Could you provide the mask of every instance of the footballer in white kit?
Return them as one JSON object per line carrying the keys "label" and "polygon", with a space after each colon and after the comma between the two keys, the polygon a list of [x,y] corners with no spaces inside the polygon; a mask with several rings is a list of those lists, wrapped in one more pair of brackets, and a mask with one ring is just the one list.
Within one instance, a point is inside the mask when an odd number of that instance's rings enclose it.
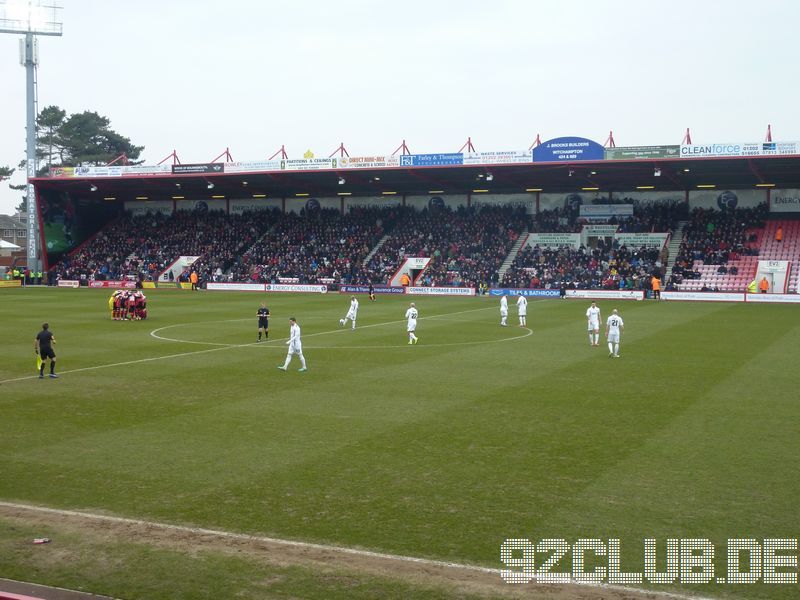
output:
{"label": "footballer in white kit", "polygon": [[527,306],[528,302],[524,295],[520,295],[517,300],[517,306],[519,321],[519,325],[522,327],[526,326]]}
{"label": "footballer in white kit", "polygon": [[418,343],[418,338],[415,333],[418,315],[418,312],[415,306],[415,303],[412,302],[407,310],[405,314],[407,321],[407,330],[409,338],[408,344],[410,345]]}
{"label": "footballer in white kit", "polygon": [[300,327],[294,317],[290,317],[290,338],[286,343],[288,347],[287,357],[283,366],[278,366],[277,368],[283,371],[287,371],[293,355],[297,355],[300,360],[301,364],[300,372],[306,372],[307,368],[306,361],[302,352],[301,331]]}
{"label": "footballer in white kit", "polygon": [[500,306],[501,326],[507,326],[508,308],[508,303],[507,296],[503,295],[500,301]]}
{"label": "footballer in white kit", "polygon": [[590,307],[587,309],[586,314],[588,325],[588,332],[590,344],[592,346],[599,346],[599,333],[601,316],[599,307],[597,307],[596,302],[592,302]]}
{"label": "footballer in white kit", "polygon": [[345,317],[339,321],[341,326],[343,327],[346,325],[348,318],[351,322],[352,326],[351,330],[355,330],[356,326],[356,321],[359,303],[356,297],[353,295],[351,298],[350,306],[347,313]]}
{"label": "footballer in white kit", "polygon": [[621,333],[624,329],[624,323],[616,308],[608,318],[606,324],[606,334],[609,351],[609,357],[619,358],[619,351],[620,337]]}

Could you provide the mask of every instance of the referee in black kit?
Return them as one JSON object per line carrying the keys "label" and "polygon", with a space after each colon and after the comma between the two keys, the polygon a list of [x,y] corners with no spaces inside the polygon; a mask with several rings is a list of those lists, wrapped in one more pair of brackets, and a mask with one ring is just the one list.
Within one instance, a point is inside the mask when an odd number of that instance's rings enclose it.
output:
{"label": "referee in black kit", "polygon": [[50,359],[50,371],[49,378],[58,378],[54,371],[55,367],[56,357],[53,347],[55,340],[53,333],[49,329],[49,323],[43,323],[41,331],[35,336],[35,351],[42,361],[39,370],[39,379],[44,378],[45,359]]}
{"label": "referee in black kit", "polygon": [[257,312],[258,320],[258,342],[262,341],[262,330],[264,335],[264,339],[268,339],[268,319],[270,315],[269,309],[266,307],[265,303],[262,302]]}

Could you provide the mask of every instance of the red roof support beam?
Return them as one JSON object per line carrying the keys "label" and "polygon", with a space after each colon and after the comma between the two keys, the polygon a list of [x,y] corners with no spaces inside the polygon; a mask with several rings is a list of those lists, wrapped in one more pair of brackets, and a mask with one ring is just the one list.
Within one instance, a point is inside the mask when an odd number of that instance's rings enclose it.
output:
{"label": "red roof support beam", "polygon": [[604,145],[604,147],[613,148],[617,147],[616,146],[615,141],[613,135],[613,131],[610,131],[607,139]]}
{"label": "red roof support beam", "polygon": [[346,149],[342,141],[339,146],[329,155],[329,158],[331,158],[338,153],[340,157],[344,157],[345,156],[349,157],[349,154]]}
{"label": "red roof support beam", "polygon": [[469,152],[476,152],[474,146],[471,141],[471,137],[468,137],[467,141],[462,146],[459,150],[458,152],[462,152],[466,149]]}
{"label": "red roof support beam", "polygon": [[529,148],[528,149],[530,152],[533,148],[537,147],[542,144],[539,133],[537,133],[536,138]]}
{"label": "red roof support beam", "polygon": [[690,130],[691,129],[687,128],[683,139],[682,144],[687,145],[691,145],[692,141],[691,137]]}
{"label": "red roof support beam", "polygon": [[156,164],[160,165],[166,161],[171,158],[173,159],[173,165],[176,164],[181,164],[181,162],[177,155],[176,150],[173,150],[172,152],[163,159]]}
{"label": "red roof support beam", "polygon": [[407,145],[406,146],[406,141],[407,140],[403,139],[401,144],[392,154],[392,156],[394,156],[399,152],[401,152],[401,155],[409,155],[411,154],[409,149]]}
{"label": "red roof support beam", "polygon": [[105,165],[109,166],[113,165],[119,161],[124,165],[128,165],[129,161],[126,153],[123,152],[123,153],[112,160]]}
{"label": "red roof support beam", "polygon": [[225,147],[227,148],[219,155],[210,161],[209,162],[213,163],[215,162],[224,156],[226,160],[226,162],[234,162],[232,156],[229,151],[229,147]]}
{"label": "red roof support beam", "polygon": [[769,124],[768,123],[766,136],[765,138],[765,142],[772,142],[772,140],[771,125]]}
{"label": "red roof support beam", "polygon": [[[765,180],[763,176],[760,171],[751,158],[748,158],[747,162],[749,167],[751,171],[759,181],[759,183],[765,183]],[[772,141],[768,139],[767,141]]]}
{"label": "red roof support beam", "polygon": [[285,150],[285,147],[286,146],[282,145],[279,150],[278,150],[267,160],[273,160],[276,156],[280,155],[282,160],[283,159],[288,159],[288,155]]}

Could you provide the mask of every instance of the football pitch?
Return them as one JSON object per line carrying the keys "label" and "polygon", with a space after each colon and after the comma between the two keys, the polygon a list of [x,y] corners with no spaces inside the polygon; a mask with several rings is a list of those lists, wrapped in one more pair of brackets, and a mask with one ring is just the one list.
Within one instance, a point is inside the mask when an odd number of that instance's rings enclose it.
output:
{"label": "football pitch", "polygon": [[[417,297],[419,344],[408,346],[403,317],[410,298],[381,296],[373,303],[361,295],[357,330],[339,327],[349,305],[348,295],[304,295],[148,290],[148,320],[114,323],[106,307],[109,291],[49,289],[0,290],[0,547],[0,576],[127,598],[468,598],[543,593],[532,584],[468,588],[350,563],[316,565],[279,555],[266,562],[239,548],[196,542],[170,543],[155,531],[107,529],[72,518],[11,507],[24,505],[284,539],[500,569],[500,547],[507,538],[620,540],[623,571],[643,571],[643,539],[656,538],[661,556],[669,538],[704,538],[714,543],[716,572],[726,574],[725,544],[729,538],[799,538],[800,436],[797,365],[800,316],[797,306],[599,301],[603,320],[617,307],[625,323],[619,359],[610,359],[605,342],[590,348],[584,315],[589,301],[530,300],[527,329],[519,327],[512,298],[508,327],[500,327],[497,298]],[[635,585],[637,588],[716,598],[795,598],[800,584]],[[37,379],[32,340],[46,320],[55,335],[58,379]],[[282,372],[291,315],[300,323],[308,372],[300,373],[297,358]],[[269,341],[257,343],[257,308],[263,299],[271,311]],[[32,538],[51,537],[52,543],[33,547]],[[552,570],[570,571],[570,561]]]}

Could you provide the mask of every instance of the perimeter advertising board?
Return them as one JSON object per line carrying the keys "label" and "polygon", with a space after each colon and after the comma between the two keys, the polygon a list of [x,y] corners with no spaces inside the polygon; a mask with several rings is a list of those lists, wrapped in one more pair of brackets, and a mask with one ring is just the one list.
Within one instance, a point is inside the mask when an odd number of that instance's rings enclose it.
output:
{"label": "perimeter advertising board", "polygon": [[476,293],[474,288],[458,287],[409,287],[405,289],[407,294],[416,295],[426,295],[459,296],[475,296]]}
{"label": "perimeter advertising board", "polygon": [[173,201],[168,200],[160,201],[125,201],[124,206],[125,210],[130,212],[135,216],[140,216],[149,213],[159,213],[169,215],[173,213]]}
{"label": "perimeter advertising board", "polygon": [[646,190],[632,190],[628,191],[614,192],[612,195],[613,199],[624,199],[642,204],[666,203],[673,202],[686,202],[686,191],[668,191]]}
{"label": "perimeter advertising board", "polygon": [[702,301],[703,302],[745,302],[745,293],[724,292],[678,291],[662,291],[661,296],[662,300]]}
{"label": "perimeter advertising board", "polygon": [[665,146],[644,146],[622,147],[604,148],[604,155],[605,160],[637,160],[680,158],[680,145],[667,145]]}
{"label": "perimeter advertising board", "polygon": [[506,296],[544,297],[554,298],[560,296],[560,291],[557,289],[544,289],[522,288],[493,288],[489,290],[489,295],[496,297],[505,295]]}
{"label": "perimeter advertising board", "polygon": [[669,234],[665,233],[618,233],[613,236],[621,245],[624,245],[630,249],[635,249],[643,247],[661,249],[666,241]]}
{"label": "perimeter advertising board", "polygon": [[388,168],[400,166],[400,156],[376,156],[354,157],[345,156],[339,158],[339,166],[342,168],[354,169],[363,168]]}
{"label": "perimeter advertising board", "polygon": [[[373,286],[373,292],[377,295],[383,295],[390,294],[392,295],[405,293],[405,288],[398,286],[377,286]],[[339,289],[339,293],[348,294],[364,294],[369,293],[369,286],[363,285],[341,285]]]}
{"label": "perimeter advertising board", "polygon": [[406,206],[412,207],[416,210],[421,210],[426,209],[435,210],[447,207],[453,209],[467,205],[467,195],[448,194],[446,195],[406,196]]}
{"label": "perimeter advertising board", "polygon": [[633,204],[591,204],[593,205],[582,204],[579,208],[579,217],[587,219],[607,220],[613,217],[627,218],[633,215]]}
{"label": "perimeter advertising board", "polygon": [[280,162],[280,170],[295,171],[329,169],[334,169],[338,168],[338,158],[334,157],[330,158],[291,159],[282,159]]}
{"label": "perimeter advertising board", "polygon": [[327,293],[328,289],[326,285],[302,284],[266,284],[263,289],[267,292],[283,292],[306,293]]}
{"label": "perimeter advertising board", "polygon": [[697,208],[712,208],[720,210],[724,210],[738,208],[753,208],[763,203],[767,203],[767,191],[763,189],[747,189],[743,190],[689,190],[689,205],[690,209]]}
{"label": "perimeter advertising board", "polygon": [[553,247],[559,247],[566,246],[575,249],[579,249],[581,242],[581,233],[530,233],[526,242],[528,246]]}
{"label": "perimeter advertising board", "polygon": [[197,163],[195,164],[176,164],[172,165],[172,174],[215,174],[224,172],[225,167],[224,163]]}
{"label": "perimeter advertising board", "polygon": [[352,209],[363,208],[383,208],[397,206],[401,205],[402,199],[399,195],[384,195],[386,196],[368,197],[345,197],[345,212],[346,212]]}
{"label": "perimeter advertising board", "polygon": [[536,197],[535,193],[518,194],[482,194],[473,194],[471,197],[471,206],[475,207],[492,206],[508,206],[516,208],[524,208],[527,213],[531,214],[535,213],[536,207]]}
{"label": "perimeter advertising board", "polygon": [[800,303],[800,294],[748,294],[746,296],[746,303]]}
{"label": "perimeter advertising board", "polygon": [[341,208],[341,199],[338,197],[312,197],[308,198],[287,198],[285,206],[286,213],[293,212],[298,214],[302,211],[310,213],[324,209],[331,209],[339,211]]}
{"label": "perimeter advertising board", "polygon": [[191,211],[199,213],[204,213],[214,211],[226,211],[227,207],[226,201],[222,199],[196,200],[176,200],[176,209],[179,211]]}
{"label": "perimeter advertising board", "polygon": [[643,300],[644,296],[644,292],[635,290],[566,290],[566,298],[594,299],[608,299],[631,300]]}
{"label": "perimeter advertising board", "polygon": [[88,288],[111,288],[134,289],[136,288],[136,282],[132,281],[107,280],[105,281],[88,281]]}
{"label": "perimeter advertising board", "polygon": [[607,202],[609,198],[609,192],[573,192],[569,193],[539,193],[539,207],[540,211],[551,210],[558,208],[576,208],[584,204],[591,204],[595,202]]}
{"label": "perimeter advertising board", "polygon": [[261,283],[220,283],[210,282],[206,284],[206,290],[217,291],[221,290],[224,291],[250,291],[265,292],[265,284]]}
{"label": "perimeter advertising board", "polygon": [[800,154],[800,142],[753,142],[749,143],[717,143],[702,145],[680,145],[680,158],[711,158],[751,156],[755,157],[768,156],[783,156]]}
{"label": "perimeter advertising board", "polygon": [[281,169],[281,161],[279,160],[265,161],[231,162],[224,164],[224,172],[229,173],[259,172],[268,171],[276,171]]}
{"label": "perimeter advertising board", "polygon": [[256,212],[275,209],[282,210],[282,200],[279,198],[267,198],[257,199],[241,199],[229,201],[229,213],[236,215],[246,212]]}
{"label": "perimeter advertising board", "polygon": [[789,212],[795,213],[800,211],[800,189],[773,189],[770,195],[770,212],[782,213]]}
{"label": "perimeter advertising board", "polygon": [[532,152],[533,162],[562,162],[585,161],[604,161],[604,149],[602,145],[589,139],[578,137],[561,137],[549,140],[534,148]]}
{"label": "perimeter advertising board", "polygon": [[463,164],[464,155],[461,153],[440,153],[438,154],[417,154],[400,156],[400,166],[415,166],[420,167],[443,166],[459,165]]}
{"label": "perimeter advertising board", "polygon": [[481,152],[465,153],[463,156],[463,164],[482,165],[507,164],[511,164],[532,163],[532,157],[530,151],[509,151],[501,152]]}

